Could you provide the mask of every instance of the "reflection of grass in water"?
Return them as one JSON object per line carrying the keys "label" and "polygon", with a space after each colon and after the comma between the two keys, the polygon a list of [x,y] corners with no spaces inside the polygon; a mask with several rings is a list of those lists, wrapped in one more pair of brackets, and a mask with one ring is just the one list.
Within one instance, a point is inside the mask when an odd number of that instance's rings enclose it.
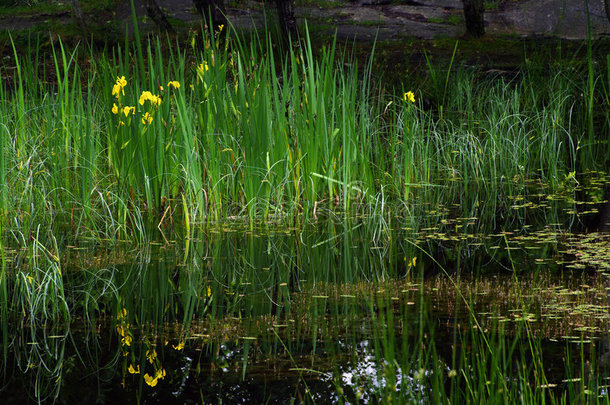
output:
{"label": "reflection of grass in water", "polygon": [[[46,400],[58,396],[61,386],[55,382],[62,375],[62,358],[65,347],[65,341],[70,329],[70,309],[65,292],[59,259],[57,255],[57,245],[48,248],[40,243],[36,233],[22,255],[27,258],[26,262],[13,271],[8,270],[4,261],[4,251],[2,255],[2,272],[0,276],[0,300],[2,320],[0,326],[3,338],[3,359],[10,364],[14,364],[21,372],[29,375],[33,386],[27,391],[27,395],[36,400]],[[2,372],[12,374],[14,370],[6,370]]]}
{"label": "reflection of grass in water", "polygon": [[[184,379],[184,373],[197,373],[193,362],[186,370],[171,360],[198,353],[201,362],[249,376],[265,362],[306,381],[311,390],[313,375],[333,380],[338,394],[352,400],[359,395],[383,402],[423,399],[453,402],[512,398],[522,394],[536,403],[540,397],[535,387],[563,384],[581,395],[580,383],[560,382],[583,373],[565,374],[565,369],[542,372],[539,365],[548,361],[542,354],[542,339],[562,339],[570,330],[553,331],[540,319],[539,310],[570,317],[558,324],[583,322],[589,314],[561,312],[564,306],[567,311],[573,296],[582,311],[584,302],[597,300],[592,288],[604,292],[603,288],[592,284],[585,295],[567,295],[554,287],[553,280],[534,276],[499,282],[491,278],[470,280],[458,274],[431,278],[422,278],[432,263],[421,251],[413,250],[413,245],[397,243],[410,233],[389,235],[390,245],[366,237],[371,230],[327,223],[327,235],[258,235],[226,234],[192,244],[187,255],[160,249],[140,252],[138,265],[109,266],[104,270],[92,268],[64,273],[63,296],[72,318],[89,318],[90,331],[103,318],[113,344],[121,348],[109,367],[131,388],[145,383],[144,398],[154,389],[163,392]],[[518,246],[518,235],[499,234],[484,244]],[[510,256],[519,264],[530,253],[511,250]],[[45,263],[55,263],[52,250],[39,248],[38,255],[46,254]],[[588,352],[572,354],[576,359],[595,360]],[[588,373],[587,389],[594,389],[596,375]],[[534,314],[542,329],[533,324],[529,334],[525,331]],[[539,309],[536,305],[557,301],[557,311],[551,307]],[[458,289],[473,310],[465,310],[465,302],[455,293]],[[462,264],[473,253],[462,249]],[[39,345],[14,346],[25,357],[24,349]],[[18,277],[27,278],[27,268],[22,268]],[[20,314],[10,305],[11,316]],[[505,377],[513,382],[504,386]]]}

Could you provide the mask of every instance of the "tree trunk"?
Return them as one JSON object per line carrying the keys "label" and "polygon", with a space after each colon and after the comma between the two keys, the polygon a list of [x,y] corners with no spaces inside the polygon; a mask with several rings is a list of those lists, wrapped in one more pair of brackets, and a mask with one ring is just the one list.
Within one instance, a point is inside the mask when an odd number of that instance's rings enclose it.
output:
{"label": "tree trunk", "polygon": [[79,0],[72,0],[73,11],[74,17],[76,21],[77,24],[82,31],[85,32],[86,28],[86,26],[83,15]]}
{"label": "tree trunk", "polygon": [[172,26],[167,19],[165,15],[155,0],[145,0],[144,4],[146,8],[147,14],[154,22],[160,29],[170,33],[176,33]]}
{"label": "tree trunk", "polygon": [[226,12],[223,0],[192,0],[199,13],[203,17],[206,24],[212,23],[213,27],[217,27],[221,25],[225,25],[227,22],[226,16]]}
{"label": "tree trunk", "polygon": [[[478,37],[483,36],[485,32],[484,23],[484,5],[483,0],[462,0],[465,20],[466,30],[467,35]],[[610,0],[604,0],[609,2]]]}
{"label": "tree trunk", "polygon": [[295,39],[298,35],[296,20],[294,13],[293,0],[276,0],[276,4],[278,15],[279,23],[285,38],[289,38]]}

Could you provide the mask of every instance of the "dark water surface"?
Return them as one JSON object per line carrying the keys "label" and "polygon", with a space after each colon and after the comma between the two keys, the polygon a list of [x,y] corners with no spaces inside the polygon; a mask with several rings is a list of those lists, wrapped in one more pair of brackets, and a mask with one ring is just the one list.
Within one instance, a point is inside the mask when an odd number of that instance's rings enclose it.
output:
{"label": "dark water surface", "polygon": [[[273,225],[254,231],[240,223],[207,231],[202,238],[167,244],[151,244],[137,250],[116,250],[112,252],[67,248],[60,268],[40,262],[16,284],[29,292],[3,321],[1,398],[3,404],[30,402],[57,403],[376,403],[387,400],[390,391],[402,402],[430,400],[436,390],[468,390],[466,372],[473,369],[478,353],[485,353],[482,335],[494,349],[489,361],[504,359],[504,380],[517,382],[519,373],[537,363],[545,373],[544,385],[551,393],[566,390],[571,381],[585,380],[594,370],[603,381],[610,353],[606,332],[609,324],[608,235],[571,233],[571,224],[588,215],[576,202],[564,200],[556,210],[558,223],[534,223],[554,200],[536,197],[538,207],[526,207],[534,202],[515,201],[515,209],[530,209],[531,222],[483,233],[474,218],[460,218],[443,209],[430,209],[430,216],[441,215],[430,228],[389,225],[383,218],[361,218],[337,223],[327,219],[301,229]],[[18,259],[8,270],[17,278]]]}

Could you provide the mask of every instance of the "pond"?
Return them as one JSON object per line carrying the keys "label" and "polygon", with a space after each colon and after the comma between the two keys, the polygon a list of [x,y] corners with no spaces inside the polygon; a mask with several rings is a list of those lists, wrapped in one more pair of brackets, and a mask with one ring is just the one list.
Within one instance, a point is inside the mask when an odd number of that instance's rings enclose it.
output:
{"label": "pond", "polygon": [[[5,249],[4,281],[2,291],[12,304],[2,313],[2,402],[7,404],[28,402],[93,403],[376,403],[493,401],[503,398],[533,402],[585,396],[606,402],[610,346],[606,332],[610,324],[609,237],[605,234],[580,234],[575,223],[595,213],[600,205],[579,203],[569,191],[563,195],[518,197],[513,209],[526,211],[530,221],[490,232],[477,227],[477,217],[459,217],[455,211],[441,206],[424,206],[436,226],[413,228],[408,220],[368,217],[335,220],[330,216],[296,228],[271,222],[252,227],[238,219],[207,228],[188,240],[148,242],[136,249],[119,246],[113,250],[68,246],[59,257],[42,244],[29,251]],[[544,223],[545,211],[555,211],[558,223]]]}

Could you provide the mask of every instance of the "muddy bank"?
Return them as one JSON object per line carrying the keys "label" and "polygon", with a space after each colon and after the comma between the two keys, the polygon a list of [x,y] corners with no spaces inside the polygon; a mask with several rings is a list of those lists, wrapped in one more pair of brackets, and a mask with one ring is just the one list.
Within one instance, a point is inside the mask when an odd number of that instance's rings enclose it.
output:
{"label": "muddy bank", "polygon": [[[442,37],[460,37],[464,32],[461,0],[421,0],[398,5],[376,0],[361,0],[357,2],[331,1],[322,6],[298,6],[295,10],[300,26],[308,21],[310,28],[331,34],[335,31],[340,38],[399,40],[406,38],[431,39]],[[575,40],[587,38],[587,13],[584,2],[573,2],[565,0],[530,0],[521,2],[507,1],[497,3],[492,10],[486,10],[485,21],[487,33],[491,35],[549,36]],[[264,26],[266,20],[271,24],[275,22],[274,8],[262,2],[249,1],[227,9],[229,19],[236,28],[247,29]],[[70,12],[61,12],[53,14],[24,15],[17,17],[0,17],[0,28],[8,30],[26,29],[45,24],[68,24],[71,20]],[[190,0],[157,0],[175,26],[180,29],[199,24],[200,20]],[[122,0],[113,11],[88,16],[97,24],[105,24],[110,28],[128,29],[131,23],[131,8],[129,0]],[[592,36],[598,38],[610,35],[610,24],[606,19],[602,1],[590,1],[589,6],[589,18]],[[156,29],[147,17],[143,4],[136,4],[136,12],[141,17],[142,29]]]}

